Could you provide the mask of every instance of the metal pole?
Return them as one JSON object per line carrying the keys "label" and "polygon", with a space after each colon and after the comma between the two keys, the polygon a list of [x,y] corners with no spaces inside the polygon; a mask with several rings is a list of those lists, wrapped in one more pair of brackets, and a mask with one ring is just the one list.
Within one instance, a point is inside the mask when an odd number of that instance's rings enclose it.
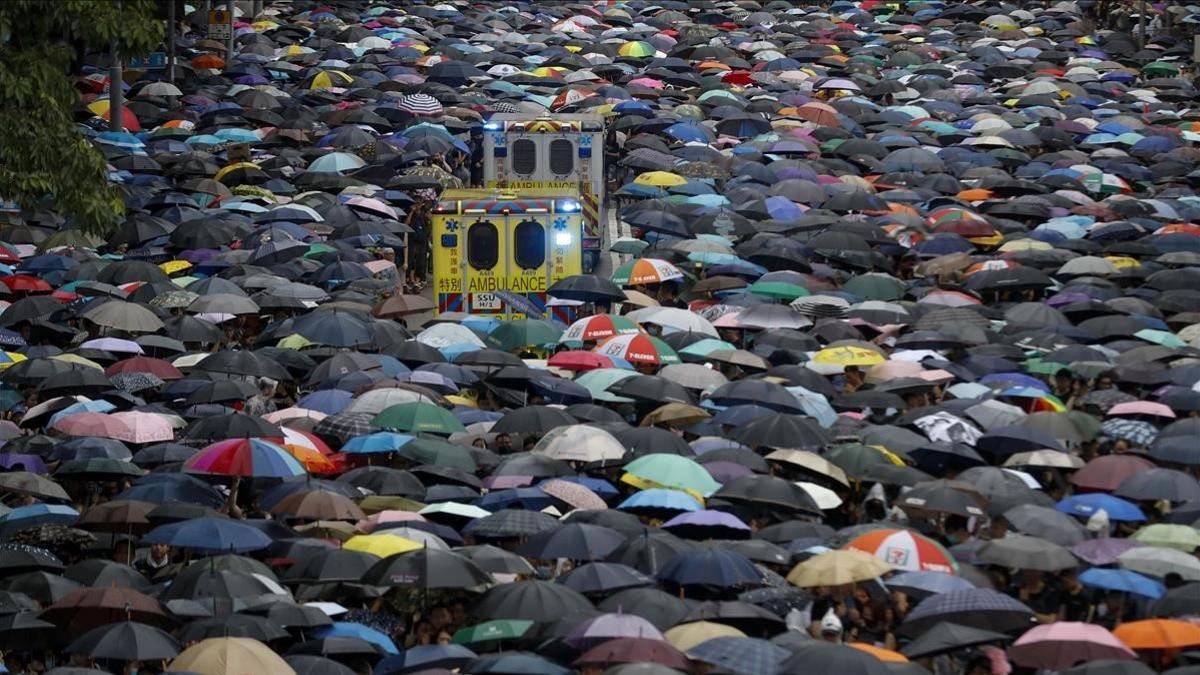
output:
{"label": "metal pole", "polygon": [[176,0],[168,0],[167,15],[167,81],[172,84],[175,82],[175,73],[176,9]]}
{"label": "metal pole", "polygon": [[114,39],[111,43],[109,87],[110,113],[110,130],[117,132],[123,131],[123,117],[124,99],[122,86],[123,82],[123,65],[118,53],[118,42]]}
{"label": "metal pole", "polygon": [[225,4],[228,12],[229,32],[226,48],[227,48],[226,59],[227,67],[233,57],[234,51],[234,13],[235,3],[231,0]]}
{"label": "metal pole", "polygon": [[1147,5],[1146,0],[1140,0],[1139,7],[1138,46],[1140,50],[1145,48],[1147,24],[1146,19]]}
{"label": "metal pole", "polygon": [[212,0],[203,0],[202,7],[204,15],[203,21],[207,21],[207,17],[208,13],[212,10]]}
{"label": "metal pole", "polygon": [[263,0],[253,0],[252,7],[252,18],[257,18],[262,12],[264,8],[264,4]]}

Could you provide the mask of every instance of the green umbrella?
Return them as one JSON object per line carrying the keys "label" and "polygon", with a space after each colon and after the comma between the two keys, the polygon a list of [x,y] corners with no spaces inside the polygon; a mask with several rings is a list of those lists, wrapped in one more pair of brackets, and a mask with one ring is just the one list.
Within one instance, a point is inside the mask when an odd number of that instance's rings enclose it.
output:
{"label": "green umbrella", "polygon": [[466,430],[464,426],[450,411],[433,404],[424,402],[409,402],[388,407],[374,417],[371,423],[377,427],[412,432],[424,432],[448,435]]}
{"label": "green umbrella", "polygon": [[510,620],[500,619],[486,622],[458,630],[453,636],[452,642],[456,644],[468,644],[495,640],[514,639],[522,637],[532,626],[534,622],[529,620]]}
{"label": "green umbrella", "polygon": [[798,298],[809,296],[810,292],[801,286],[784,282],[773,281],[765,282],[758,281],[750,285],[747,290],[753,294],[771,298],[792,301]]}
{"label": "green umbrella", "polygon": [[603,402],[630,403],[634,400],[624,397],[618,396],[607,391],[613,384],[627,378],[637,375],[635,371],[615,368],[602,368],[589,371],[576,378],[575,382],[586,388],[592,395],[595,400]]}
{"label": "green umbrella", "polygon": [[395,452],[400,456],[421,464],[426,464],[459,469],[473,474],[477,469],[477,464],[467,448],[434,438],[416,438]]}
{"label": "green umbrella", "polygon": [[1130,537],[1147,545],[1177,549],[1191,554],[1200,544],[1200,532],[1188,525],[1176,524],[1154,524],[1141,528]]}
{"label": "green umbrella", "polygon": [[610,248],[610,251],[624,254],[637,255],[650,246],[649,242],[628,238],[618,239]]}
{"label": "green umbrella", "polygon": [[522,347],[537,346],[556,343],[562,334],[561,330],[547,321],[535,319],[521,319],[503,323],[488,335],[487,340],[491,345],[504,350],[509,351]]}
{"label": "green umbrella", "polygon": [[705,338],[678,351],[681,356],[687,356],[699,358],[703,358],[715,351],[726,350],[735,350],[736,346],[725,341],[712,338]]}
{"label": "green umbrella", "polygon": [[1069,369],[1067,364],[1046,360],[1039,358],[1031,358],[1023,361],[1023,367],[1026,372],[1036,374],[1051,375],[1055,374],[1061,370]]}
{"label": "green umbrella", "polygon": [[866,300],[892,301],[902,299],[906,290],[903,282],[887,274],[871,273],[857,276],[851,279],[844,284],[843,290],[861,297]]}
{"label": "green umbrella", "polygon": [[1187,346],[1187,343],[1175,334],[1168,331],[1152,329],[1146,329],[1137,331],[1134,336],[1145,341],[1171,348],[1182,348]]}
{"label": "green umbrella", "polygon": [[688,458],[670,454],[647,454],[627,464],[621,480],[640,489],[663,488],[682,490],[701,499],[717,491],[721,486],[702,465]]}

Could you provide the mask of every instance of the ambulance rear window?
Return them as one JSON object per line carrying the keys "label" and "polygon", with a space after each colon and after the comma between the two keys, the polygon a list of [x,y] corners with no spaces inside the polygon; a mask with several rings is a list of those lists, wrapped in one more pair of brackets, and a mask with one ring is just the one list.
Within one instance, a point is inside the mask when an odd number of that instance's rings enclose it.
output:
{"label": "ambulance rear window", "polygon": [[521,222],[514,228],[513,235],[514,244],[513,259],[521,269],[536,269],[544,264],[546,256],[546,232],[544,227],[536,221],[527,220]]}
{"label": "ambulance rear window", "polygon": [[514,172],[523,176],[528,176],[533,175],[537,167],[537,149],[535,141],[528,139],[518,139],[512,145],[512,167]]}
{"label": "ambulance rear window", "polygon": [[569,139],[556,139],[550,142],[549,156],[549,160],[551,172],[556,175],[563,175],[572,173],[574,169],[574,145]]}
{"label": "ambulance rear window", "polygon": [[467,235],[467,259],[471,267],[478,270],[489,270],[495,267],[498,261],[499,252],[498,229],[496,225],[489,221],[477,221],[468,228]]}

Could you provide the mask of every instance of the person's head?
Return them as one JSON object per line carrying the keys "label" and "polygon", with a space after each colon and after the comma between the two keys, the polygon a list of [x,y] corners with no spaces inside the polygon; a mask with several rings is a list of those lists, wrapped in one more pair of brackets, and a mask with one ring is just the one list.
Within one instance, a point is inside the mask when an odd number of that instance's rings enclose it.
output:
{"label": "person's head", "polygon": [[1096,379],[1095,389],[1102,390],[1114,388],[1114,378],[1112,372],[1101,373]]}
{"label": "person's head", "polygon": [[961,543],[969,538],[968,522],[967,518],[956,515],[952,515],[945,520],[945,531],[948,541],[952,544],[956,544]]}
{"label": "person's head", "polygon": [[165,544],[152,544],[149,551],[151,559],[156,560],[163,560],[169,557],[170,553],[170,546]]}
{"label": "person's head", "polygon": [[508,433],[500,433],[495,437],[495,442],[497,450],[508,450],[512,448],[512,440]]}
{"label": "person's head", "polygon": [[855,384],[861,384],[863,381],[863,374],[859,367],[851,365],[853,366],[846,366],[844,370],[844,374],[846,381]]}
{"label": "person's head", "polygon": [[451,644],[452,637],[451,633],[445,630],[441,630],[437,633],[436,642],[439,645],[447,645]]}
{"label": "person's head", "polygon": [[266,397],[270,397],[274,395],[277,383],[276,381],[270,378],[263,377],[259,381],[259,391],[262,396]]}
{"label": "person's head", "polygon": [[842,638],[843,624],[831,607],[823,617],[820,624],[819,635],[819,639],[829,642],[840,643]]}
{"label": "person's head", "polygon": [[123,539],[116,542],[114,546],[113,561],[127,565],[133,562],[135,554],[135,548],[133,542],[127,539]]}
{"label": "person's head", "polygon": [[970,660],[965,671],[965,675],[991,675],[991,659],[986,655],[978,655]]}
{"label": "person's head", "polygon": [[439,628],[439,629],[450,624],[452,618],[449,609],[443,606],[439,606],[432,609],[430,613],[430,620],[434,627]]}

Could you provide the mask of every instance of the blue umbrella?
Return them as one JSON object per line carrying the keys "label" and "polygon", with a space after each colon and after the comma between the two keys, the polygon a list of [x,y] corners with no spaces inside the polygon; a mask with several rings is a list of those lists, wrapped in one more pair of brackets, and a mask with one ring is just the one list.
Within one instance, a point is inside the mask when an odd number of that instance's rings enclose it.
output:
{"label": "blue umbrella", "polygon": [[239,552],[259,550],[272,544],[271,538],[257,529],[235,521],[216,517],[203,517],[160,526],[151,531],[142,539],[143,543],[162,544],[206,552]]}
{"label": "blue umbrella", "polygon": [[618,509],[631,511],[642,510],[665,510],[685,512],[700,511],[703,507],[696,499],[681,491],[667,489],[653,488],[639,491],[631,495],[617,506]]}
{"label": "blue umbrella", "polygon": [[1165,594],[1166,588],[1159,582],[1151,578],[1130,570],[1093,567],[1080,574],[1078,578],[1081,583],[1088,586],[1109,590],[1126,592],[1150,598],[1159,598]]}
{"label": "blue umbrella", "polygon": [[296,407],[317,411],[330,415],[342,412],[353,399],[352,393],[337,389],[326,389],[312,392],[303,397],[296,403]]}
{"label": "blue umbrella", "polygon": [[538,511],[554,504],[555,500],[544,492],[536,487],[516,488],[489,491],[486,495],[475,501],[475,505],[490,511],[494,512],[516,506],[528,510]]}
{"label": "blue umbrella", "polygon": [[349,622],[335,622],[330,626],[318,628],[314,633],[316,638],[339,637],[357,638],[378,646],[389,654],[399,654],[399,651],[393,641],[386,634],[362,624]]}
{"label": "blue umbrella", "polygon": [[1105,511],[1110,519],[1116,521],[1145,521],[1147,516],[1133,503],[1105,493],[1088,493],[1067,497],[1055,505],[1056,510],[1084,518],[1089,518],[1101,510]]}
{"label": "blue umbrella", "polygon": [[373,670],[374,675],[392,675],[429,669],[448,668],[458,668],[477,658],[475,652],[462,645],[451,644],[449,645],[421,645],[410,648],[401,653],[387,657],[378,663]]}
{"label": "blue umbrella", "polygon": [[762,577],[757,568],[747,557],[734,551],[719,549],[706,549],[698,551],[687,551],[679,553],[665,564],[656,575],[659,580],[681,586],[692,585],[701,585],[724,588],[745,584],[761,584]]}
{"label": "blue umbrella", "polygon": [[342,452],[353,454],[367,454],[392,452],[399,449],[415,438],[409,435],[391,432],[378,432],[366,435],[354,437],[341,448]]}
{"label": "blue umbrella", "polygon": [[79,518],[79,513],[69,506],[52,504],[32,504],[14,509],[0,518],[0,538],[6,538],[19,531],[42,525],[71,525]]}
{"label": "blue umbrella", "polygon": [[508,652],[480,658],[470,664],[469,671],[474,674],[521,675],[568,675],[571,671],[535,654],[518,652]]}

